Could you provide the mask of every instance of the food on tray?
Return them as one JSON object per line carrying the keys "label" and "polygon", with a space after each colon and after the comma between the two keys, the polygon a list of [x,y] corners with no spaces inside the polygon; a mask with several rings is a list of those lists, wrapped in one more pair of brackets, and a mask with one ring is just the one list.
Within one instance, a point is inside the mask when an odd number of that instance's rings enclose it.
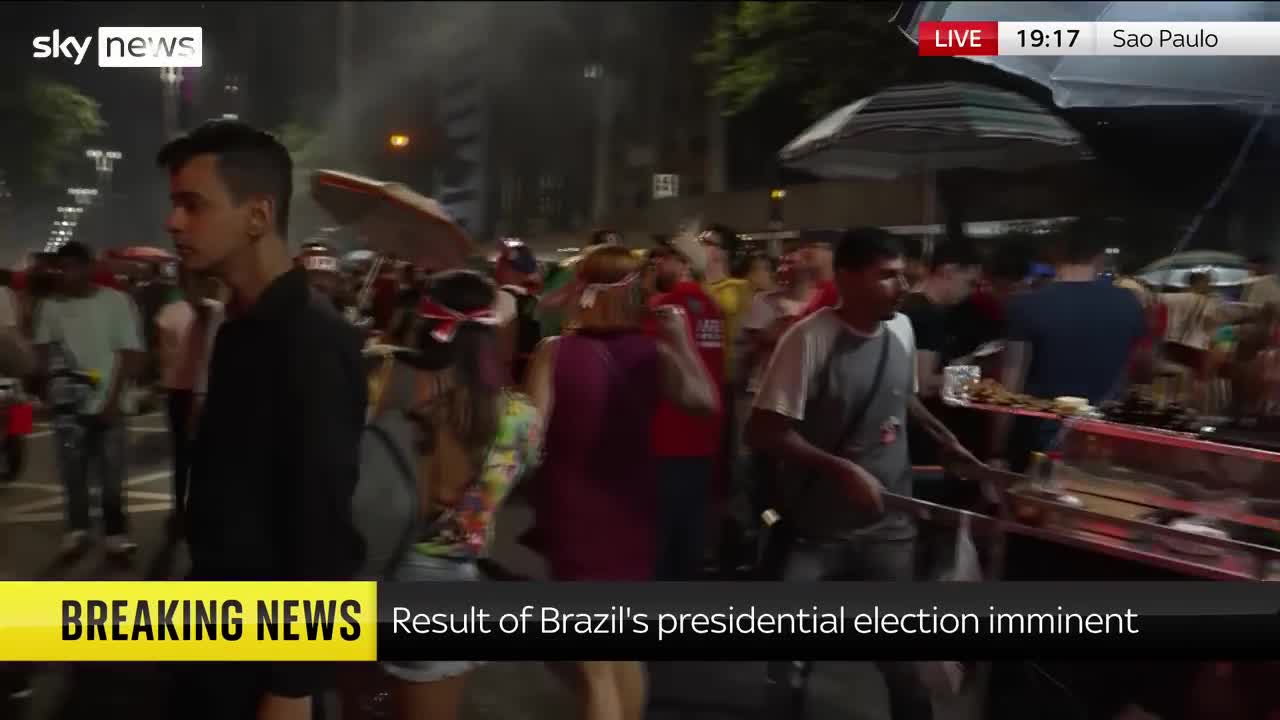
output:
{"label": "food on tray", "polygon": [[995,380],[988,378],[977,383],[969,394],[970,401],[981,404],[1009,407],[1017,409],[1044,412],[1057,412],[1055,402],[1019,393],[1012,393]]}
{"label": "food on tray", "polygon": [[1064,415],[1072,415],[1079,414],[1087,410],[1089,406],[1087,398],[1068,396],[1061,396],[1054,399],[1053,403],[1054,411]]}
{"label": "food on tray", "polygon": [[1106,419],[1117,422],[1178,431],[1194,432],[1198,429],[1199,419],[1195,411],[1177,403],[1160,404],[1156,401],[1150,386],[1134,386],[1122,400],[1104,402],[1100,409]]}

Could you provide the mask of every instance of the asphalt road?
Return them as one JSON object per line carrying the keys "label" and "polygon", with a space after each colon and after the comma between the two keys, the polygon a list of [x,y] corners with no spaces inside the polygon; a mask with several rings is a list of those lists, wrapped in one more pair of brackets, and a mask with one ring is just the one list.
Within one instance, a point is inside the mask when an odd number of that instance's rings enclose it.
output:
{"label": "asphalt road", "polygon": [[[17,483],[0,487],[0,578],[88,580],[178,578],[185,572],[184,550],[166,543],[164,529],[170,503],[168,439],[163,416],[158,413],[136,417],[131,422],[131,457],[126,497],[132,536],[142,546],[131,564],[115,564],[96,547],[70,564],[58,560],[58,545],[64,528],[62,494],[55,471],[52,436],[47,426],[39,426],[29,441],[27,467]],[[142,664],[56,664],[33,668],[34,692],[17,713],[0,706],[0,715],[25,720],[145,720],[159,717],[155,701],[163,674],[157,666]],[[764,709],[764,663],[651,663],[651,720],[721,720],[771,717]],[[480,668],[469,683],[466,720],[562,720],[576,716],[572,698],[541,665],[534,663],[499,663]],[[867,663],[832,663],[819,666],[811,683],[810,720],[830,718],[873,720],[887,717],[884,688],[873,668]],[[515,504],[505,509],[499,520],[495,560],[532,578],[543,573],[538,558],[513,542],[529,521],[528,509]],[[958,702],[940,713],[940,717],[975,717]],[[365,704],[376,710],[380,704],[375,695]]]}

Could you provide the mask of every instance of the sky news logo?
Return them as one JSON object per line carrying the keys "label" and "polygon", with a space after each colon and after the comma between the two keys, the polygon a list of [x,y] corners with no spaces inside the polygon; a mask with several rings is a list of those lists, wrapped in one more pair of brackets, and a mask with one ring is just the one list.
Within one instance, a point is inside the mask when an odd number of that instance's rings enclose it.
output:
{"label": "sky news logo", "polygon": [[[97,32],[96,43],[99,67],[151,68],[170,67],[202,67],[202,27],[100,27]],[[84,61],[94,44],[94,35],[78,36],[63,33],[55,28],[51,35],[36,36],[32,41],[33,58],[70,61],[79,66]]]}

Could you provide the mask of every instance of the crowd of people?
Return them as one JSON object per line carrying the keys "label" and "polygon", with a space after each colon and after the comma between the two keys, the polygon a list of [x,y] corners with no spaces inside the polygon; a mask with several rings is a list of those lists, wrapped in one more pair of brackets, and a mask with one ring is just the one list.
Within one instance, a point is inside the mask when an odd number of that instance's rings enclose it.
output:
{"label": "crowd of people", "polygon": [[[776,253],[747,251],[740,236],[723,225],[628,250],[613,231],[597,232],[581,256],[545,269],[527,244],[502,240],[492,272],[456,269],[435,273],[391,260],[370,278],[368,267],[345,268],[332,248],[313,244],[294,256],[287,245],[292,167],[288,152],[271,136],[233,120],[207,123],[165,146],[157,159],[169,177],[172,208],[166,221],[179,259],[177,273],[150,276],[130,298],[94,273],[94,258],[85,246],[69,242],[25,281],[22,324],[34,349],[36,386],[55,410],[59,469],[68,497],[67,553],[89,543],[88,472],[99,473],[107,550],[131,552],[121,497],[131,387],[146,380],[149,365],[166,394],[174,445],[174,530],[189,546],[192,580],[314,580],[351,578],[360,566],[364,543],[351,512],[366,422],[384,412],[402,412],[414,424],[421,532],[387,577],[409,581],[480,580],[501,505],[518,490],[533,508],[535,525],[521,540],[542,555],[554,581],[641,581],[753,576],[787,581],[910,580],[919,576],[919,529],[891,498],[916,495],[972,509],[988,501],[966,471],[986,461],[1021,466],[1032,451],[1050,449],[1056,429],[1043,421],[1021,420],[1013,427],[941,403],[942,369],[990,341],[1005,340],[1005,350],[981,361],[1012,390],[1102,402],[1142,369],[1141,355],[1166,340],[1202,350],[1210,322],[1230,322],[1199,284],[1184,298],[1100,277],[1106,248],[1086,229],[1066,233],[1052,283],[1036,278],[1022,249],[1010,246],[983,253],[965,238],[949,238],[929,250],[876,228],[856,228],[835,236],[799,234]],[[310,718],[314,697],[334,684],[333,670],[316,665],[231,665],[177,669],[175,717]],[[613,661],[557,666],[590,720],[640,720],[645,709],[645,675],[640,663]],[[404,718],[456,718],[472,661],[388,663]],[[911,663],[881,663],[894,718],[931,718],[929,695]],[[798,660],[773,667],[781,718],[803,692],[808,665]],[[405,383],[371,377],[366,350],[371,344],[394,348],[389,366],[408,373]],[[1153,306],[1167,307],[1167,330],[1157,322]]]}

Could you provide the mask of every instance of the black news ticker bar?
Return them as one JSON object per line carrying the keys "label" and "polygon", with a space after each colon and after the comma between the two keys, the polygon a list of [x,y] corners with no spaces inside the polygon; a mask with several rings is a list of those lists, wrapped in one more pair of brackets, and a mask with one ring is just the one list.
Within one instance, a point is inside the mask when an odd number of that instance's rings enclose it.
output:
{"label": "black news ticker bar", "polygon": [[1280,640],[1280,587],[1264,583],[1205,582],[855,583],[430,583],[378,585],[378,655],[380,659],[560,660],[602,659],[709,660],[838,659],[1236,659],[1277,657]]}

